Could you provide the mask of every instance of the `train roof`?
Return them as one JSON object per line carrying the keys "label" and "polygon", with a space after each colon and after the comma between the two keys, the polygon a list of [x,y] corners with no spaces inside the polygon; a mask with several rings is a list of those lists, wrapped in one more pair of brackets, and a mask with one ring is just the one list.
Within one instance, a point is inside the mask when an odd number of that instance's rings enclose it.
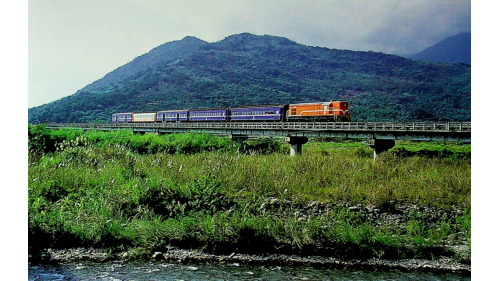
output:
{"label": "train roof", "polygon": [[190,109],[190,111],[198,111],[213,110],[226,110],[230,108],[225,107],[223,108],[204,108],[194,109]]}
{"label": "train roof", "polygon": [[314,102],[310,103],[304,103],[290,104],[290,106],[294,106],[307,105],[328,105],[332,102]]}
{"label": "train roof", "polygon": [[229,108],[232,109],[243,109],[254,108],[258,108],[275,107],[283,107],[289,105],[287,104],[270,104],[268,105],[259,105],[249,106],[233,107]]}
{"label": "train roof", "polygon": [[188,111],[191,109],[173,109],[171,110],[163,110],[157,111],[158,113],[163,112],[173,112],[184,111]]}
{"label": "train roof", "polygon": [[303,103],[289,104],[292,105],[313,105],[318,104],[327,105],[331,103],[338,102],[346,102],[348,101],[338,100],[332,100],[328,102],[317,102]]}

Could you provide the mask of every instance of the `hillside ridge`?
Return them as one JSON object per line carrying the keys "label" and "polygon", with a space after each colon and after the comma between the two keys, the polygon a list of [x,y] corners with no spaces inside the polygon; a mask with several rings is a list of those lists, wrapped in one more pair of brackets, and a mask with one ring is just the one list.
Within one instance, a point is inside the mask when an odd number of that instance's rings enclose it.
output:
{"label": "hillside ridge", "polygon": [[159,63],[165,63],[182,57],[196,50],[201,46],[208,43],[195,37],[188,36],[178,41],[168,42],[153,49],[147,53],[137,57],[130,62],[105,75],[104,77],[88,85],[79,91],[88,91],[107,86],[111,84],[119,82],[120,80],[128,78],[141,71],[145,71],[149,68],[154,66]]}
{"label": "hillside ridge", "polygon": [[457,62],[471,64],[471,33],[461,33],[454,36],[449,37],[441,41],[436,44],[425,49],[421,52],[417,54],[410,57],[417,60],[422,60],[444,62]]}

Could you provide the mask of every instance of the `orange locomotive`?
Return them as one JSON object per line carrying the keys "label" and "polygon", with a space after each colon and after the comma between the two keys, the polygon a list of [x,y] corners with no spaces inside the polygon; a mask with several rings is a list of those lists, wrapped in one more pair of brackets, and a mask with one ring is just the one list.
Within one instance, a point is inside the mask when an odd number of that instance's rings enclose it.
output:
{"label": "orange locomotive", "polygon": [[348,106],[348,102],[344,101],[331,101],[329,102],[306,103],[296,104],[290,104],[287,114],[287,120],[292,121],[327,121],[346,122],[350,122],[351,119],[349,113]]}

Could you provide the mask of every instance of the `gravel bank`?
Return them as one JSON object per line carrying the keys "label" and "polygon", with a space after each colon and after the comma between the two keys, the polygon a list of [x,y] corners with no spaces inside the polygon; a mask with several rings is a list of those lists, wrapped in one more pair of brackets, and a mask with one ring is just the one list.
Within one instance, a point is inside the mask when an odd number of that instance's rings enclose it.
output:
{"label": "gravel bank", "polygon": [[[285,255],[281,254],[261,255],[253,255],[234,253],[227,255],[219,255],[204,253],[197,250],[189,250],[170,247],[164,252],[159,252],[151,253],[150,259],[163,260],[170,262],[188,263],[191,262],[210,262],[234,264],[235,266],[246,263],[256,264],[263,263],[267,265],[274,264],[301,265],[323,267],[352,268],[394,269],[407,270],[446,271],[465,273],[471,273],[471,265],[457,262],[450,258],[443,257],[434,260],[416,259],[399,259],[395,260],[373,259],[360,260],[362,259],[343,260],[332,257]],[[30,262],[40,262],[59,263],[88,261],[97,262],[101,262],[119,260],[128,260],[128,253],[124,252],[112,254],[100,249],[86,248],[76,248],[72,249],[61,249],[59,250],[49,249],[35,256],[30,254],[28,258]]]}

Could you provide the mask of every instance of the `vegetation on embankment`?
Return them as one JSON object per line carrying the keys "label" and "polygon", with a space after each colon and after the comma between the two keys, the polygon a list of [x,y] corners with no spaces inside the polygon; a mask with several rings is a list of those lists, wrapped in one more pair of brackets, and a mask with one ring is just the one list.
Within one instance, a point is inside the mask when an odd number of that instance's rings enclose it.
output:
{"label": "vegetation on embankment", "polygon": [[234,144],[223,138],[204,135],[141,136],[123,132],[108,133],[71,130],[50,131],[40,126],[29,126],[28,220],[29,244],[33,247],[53,247],[98,246],[139,255],[161,249],[170,244],[185,247],[194,247],[216,252],[236,251],[254,253],[264,250],[271,252],[336,255],[340,257],[359,257],[404,258],[452,255],[449,246],[468,244],[469,252],[463,259],[470,260],[471,200],[471,158],[403,156],[388,152],[374,162],[370,150],[362,148],[317,148],[317,143],[309,143],[301,157],[289,157],[285,146],[275,141]]}

